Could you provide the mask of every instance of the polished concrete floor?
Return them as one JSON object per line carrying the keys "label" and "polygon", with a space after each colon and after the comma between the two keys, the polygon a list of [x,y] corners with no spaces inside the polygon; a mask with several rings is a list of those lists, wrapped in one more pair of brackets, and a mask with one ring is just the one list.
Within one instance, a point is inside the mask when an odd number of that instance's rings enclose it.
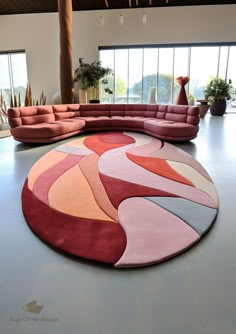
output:
{"label": "polished concrete floor", "polygon": [[[80,261],[61,255],[40,241],[31,231],[25,221],[21,209],[21,190],[28,172],[37,159],[59,143],[35,147],[15,142],[12,137],[0,139],[0,266],[0,333],[7,334],[45,333],[50,334],[203,334],[236,334],[236,213],[236,114],[228,114],[222,117],[207,116],[200,124],[199,136],[191,142],[177,145],[191,154],[205,167],[213,179],[218,190],[220,205],[218,216],[212,229],[199,243],[183,254],[161,264],[139,269],[120,270],[84,261]],[[34,300],[45,308],[38,314],[26,312],[23,307]]]}

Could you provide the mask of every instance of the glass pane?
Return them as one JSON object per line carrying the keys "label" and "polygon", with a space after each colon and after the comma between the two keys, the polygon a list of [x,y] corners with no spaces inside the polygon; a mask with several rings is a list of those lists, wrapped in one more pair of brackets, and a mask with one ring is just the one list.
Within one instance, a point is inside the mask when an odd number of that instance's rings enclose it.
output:
{"label": "glass pane", "polygon": [[[108,80],[108,84],[100,86],[101,98],[102,103],[113,103],[114,98],[114,73],[103,78]],[[114,50],[102,50],[104,51],[100,51],[100,61],[102,62],[102,66],[111,68],[113,71],[114,72]],[[110,94],[105,91],[105,88],[109,88],[113,93],[113,94]]]}
{"label": "glass pane", "polygon": [[173,48],[163,48],[159,49],[159,61],[158,86],[158,90],[157,95],[158,103],[162,104],[166,104],[171,103],[172,99],[172,85],[173,75],[172,77],[173,69]]}
{"label": "glass pane", "polygon": [[10,81],[9,70],[8,55],[0,55],[0,90],[2,91],[3,97],[6,103],[7,107],[11,106],[10,105],[11,89]]}
{"label": "glass pane", "polygon": [[115,50],[115,103],[127,103],[128,101],[127,91],[128,85],[128,50],[126,49],[122,49],[120,50]]}
{"label": "glass pane", "polygon": [[232,80],[232,84],[236,89],[236,68],[235,64],[236,54],[236,46],[231,46],[230,49],[229,56],[228,71],[227,75],[227,79],[231,79]]}
{"label": "glass pane", "polygon": [[227,46],[222,46],[224,47],[220,47],[220,54],[219,71],[218,76],[224,79],[226,78],[227,70],[227,60],[229,47]]}
{"label": "glass pane", "polygon": [[231,111],[236,112],[236,69],[235,65],[236,53],[236,46],[230,46],[229,55],[228,71],[227,76],[227,80],[231,79],[232,81],[233,91],[231,95],[232,98],[230,102],[229,100],[228,106],[230,107]]}
{"label": "glass pane", "polygon": [[143,70],[142,66],[143,62],[143,49],[130,49],[129,52],[129,80],[128,99],[128,103],[142,103],[142,76]]}
{"label": "glass pane", "polygon": [[204,98],[204,90],[206,85],[210,79],[217,76],[218,60],[219,51],[219,47],[191,47],[191,56],[190,77],[189,88],[196,100]]}
{"label": "glass pane", "polygon": [[[144,59],[143,80],[143,103],[148,103],[155,102],[154,99],[150,100],[151,96],[151,90],[153,90],[157,92],[157,76],[158,56],[158,49],[156,48],[147,49],[149,48],[145,49],[144,50]],[[155,99],[157,103],[157,97],[155,93]]]}
{"label": "glass pane", "polygon": [[12,79],[13,89],[14,95],[18,98],[19,93],[22,101],[24,101],[25,96],[25,92],[28,81],[27,70],[26,61],[26,57],[25,53],[16,53],[10,55],[11,60],[12,72]]}
{"label": "glass pane", "polygon": [[[180,87],[178,83],[176,82],[176,78],[180,77],[181,76],[188,76],[188,68],[189,52],[189,48],[185,47],[186,48],[175,48],[174,68],[174,72],[173,93],[173,99],[172,103],[176,103],[175,102],[179,93]],[[187,95],[188,95],[188,83],[185,87]]]}

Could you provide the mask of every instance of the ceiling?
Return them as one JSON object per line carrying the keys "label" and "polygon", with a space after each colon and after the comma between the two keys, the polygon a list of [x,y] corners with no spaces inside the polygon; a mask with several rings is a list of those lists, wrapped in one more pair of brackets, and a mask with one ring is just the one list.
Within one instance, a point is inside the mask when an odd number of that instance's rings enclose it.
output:
{"label": "ceiling", "polygon": [[[201,5],[232,4],[236,4],[236,0],[232,1],[222,0],[89,0],[72,0],[73,6],[73,11],[96,10],[113,9],[147,7],[159,7],[182,6]],[[37,13],[57,12],[57,0],[0,0],[0,15],[18,14]]]}

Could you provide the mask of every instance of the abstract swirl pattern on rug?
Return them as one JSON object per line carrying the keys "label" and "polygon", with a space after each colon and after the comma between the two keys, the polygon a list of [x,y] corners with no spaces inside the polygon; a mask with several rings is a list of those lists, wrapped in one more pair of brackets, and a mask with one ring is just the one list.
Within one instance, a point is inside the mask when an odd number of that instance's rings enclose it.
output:
{"label": "abstract swirl pattern on rug", "polygon": [[51,151],[38,160],[29,172],[22,193],[22,204],[25,217],[32,230],[44,241],[54,247],[72,255],[111,264],[117,267],[133,267],[144,266],[163,261],[182,252],[197,242],[209,229],[213,223],[218,211],[218,197],[214,184],[205,169],[195,160],[190,155],[170,144],[143,134],[127,132],[115,132],[98,134],[79,138],[62,145]]}

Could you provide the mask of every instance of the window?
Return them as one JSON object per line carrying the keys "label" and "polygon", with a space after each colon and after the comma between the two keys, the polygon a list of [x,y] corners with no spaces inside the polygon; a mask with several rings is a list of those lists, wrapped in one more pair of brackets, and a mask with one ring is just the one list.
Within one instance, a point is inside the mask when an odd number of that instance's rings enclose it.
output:
{"label": "window", "polygon": [[[154,89],[156,93],[157,83],[157,79],[158,59],[158,51],[157,47],[152,49],[144,49],[143,58],[144,67],[143,68],[143,103],[148,103],[150,99],[151,89]],[[142,87],[141,83],[139,87]]]}
{"label": "window", "polygon": [[232,80],[232,85],[233,83],[234,88],[236,88],[236,68],[235,64],[236,54],[236,46],[230,46],[229,51],[229,55],[227,71],[227,78]]}
{"label": "window", "polygon": [[190,92],[196,99],[200,99],[204,98],[204,88],[207,82],[212,78],[217,76],[218,74],[219,49],[220,47],[192,47],[191,50],[190,78],[189,87]]}
{"label": "window", "polygon": [[[224,79],[231,79],[236,89],[236,72],[234,62],[236,55],[236,43],[221,43],[218,45],[214,44],[169,45],[152,46],[108,47],[100,47],[100,58],[105,66],[112,68],[114,72],[114,84],[111,80],[113,87],[113,95],[110,101],[117,103],[149,103],[150,95],[151,90],[156,88],[157,102],[161,104],[175,103],[180,88],[175,79],[180,76],[190,76],[190,82],[185,86],[187,94],[193,95],[195,100],[204,98],[204,87],[212,77],[218,76]],[[107,98],[102,97],[102,101],[107,103]]]}
{"label": "window", "polygon": [[157,95],[157,99],[158,103],[163,104],[167,104],[171,103],[172,99],[172,83],[174,78],[173,77],[173,48],[161,48],[159,51],[159,59],[158,76]]}
{"label": "window", "polygon": [[[106,66],[112,69],[114,69],[114,52],[113,50],[110,50],[106,51],[101,51],[100,54],[100,61],[103,63],[101,64],[106,64]],[[103,102],[104,103],[113,103],[114,94],[110,95],[105,92],[104,87],[101,87],[101,99]],[[112,75],[110,75],[105,78],[108,80],[108,86],[114,93],[115,88],[114,83],[114,76]]]}
{"label": "window", "polygon": [[219,71],[218,75],[223,78],[226,78],[227,76],[227,64],[228,60],[229,46],[221,46],[219,52]]}
{"label": "window", "polygon": [[130,49],[129,52],[129,69],[128,74],[129,72],[128,79],[129,84],[128,91],[128,103],[142,103],[143,99],[142,100],[143,89],[142,85],[143,81],[143,49]]}
{"label": "window", "polygon": [[115,50],[115,62],[114,67],[115,87],[115,91],[114,89],[115,97],[115,103],[128,103],[128,49],[124,49],[126,50]]}
{"label": "window", "polygon": [[[187,76],[189,72],[189,48],[185,47],[181,47],[179,48],[175,48],[174,51],[174,72],[173,91],[173,100],[171,101],[175,102],[177,98],[179,91],[180,86],[176,83],[175,79],[181,76]],[[188,92],[188,85],[186,85],[185,88]]]}
{"label": "window", "polygon": [[26,56],[25,51],[19,50],[21,51],[4,52],[0,52],[0,90],[2,91],[3,97],[8,108],[10,105],[11,95],[15,95],[17,100],[20,93],[21,102],[23,98],[24,100],[25,92],[28,80],[27,71],[26,60]]}

